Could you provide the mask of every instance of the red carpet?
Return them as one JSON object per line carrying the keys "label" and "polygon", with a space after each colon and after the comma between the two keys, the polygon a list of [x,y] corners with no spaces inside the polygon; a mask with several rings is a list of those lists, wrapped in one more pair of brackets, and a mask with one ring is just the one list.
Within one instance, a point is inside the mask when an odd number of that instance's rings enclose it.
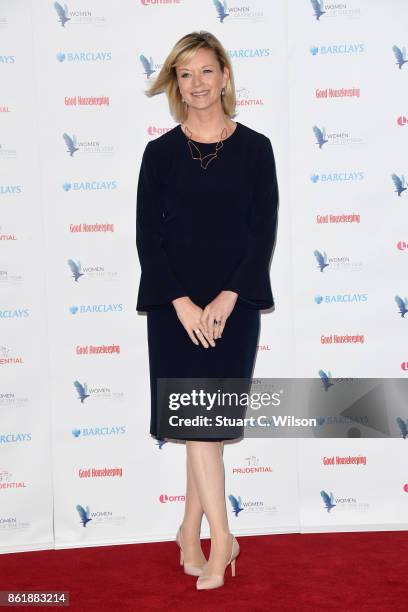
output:
{"label": "red carpet", "polygon": [[[109,610],[130,611],[171,610],[175,612],[226,611],[264,612],[333,610],[352,611],[406,611],[408,607],[408,531],[328,534],[298,534],[246,537],[238,537],[242,550],[236,564],[236,577],[232,578],[228,568],[224,587],[211,591],[196,591],[194,578],[183,574],[179,563],[178,548],[174,542],[31,552],[0,555],[0,590],[70,590],[71,605],[68,609],[78,611]],[[209,543],[208,539],[203,543],[204,553],[208,555]]]}

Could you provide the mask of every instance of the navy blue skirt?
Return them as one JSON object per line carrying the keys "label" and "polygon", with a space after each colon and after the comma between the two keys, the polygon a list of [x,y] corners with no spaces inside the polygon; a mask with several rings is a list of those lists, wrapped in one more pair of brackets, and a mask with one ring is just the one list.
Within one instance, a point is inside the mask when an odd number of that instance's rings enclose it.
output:
{"label": "navy blue skirt", "polygon": [[[157,378],[169,378],[250,379],[253,374],[260,329],[260,310],[248,307],[238,299],[233,310],[227,320],[221,339],[215,340],[216,346],[207,348],[193,343],[177,316],[174,306],[171,304],[158,307],[147,312],[147,325],[150,375],[151,407],[150,434],[159,439],[166,437],[159,429],[161,407],[158,403],[157,394]],[[197,427],[191,439],[205,441],[217,441],[237,438],[222,438],[208,437],[208,429]],[[171,436],[174,439],[187,439],[176,434]]]}

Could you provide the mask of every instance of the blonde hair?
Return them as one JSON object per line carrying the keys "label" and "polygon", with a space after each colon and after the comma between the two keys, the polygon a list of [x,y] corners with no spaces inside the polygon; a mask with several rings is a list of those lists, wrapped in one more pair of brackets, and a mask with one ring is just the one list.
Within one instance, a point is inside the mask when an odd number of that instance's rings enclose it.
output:
{"label": "blonde hair", "polygon": [[229,72],[229,78],[225,88],[225,94],[221,96],[221,103],[225,114],[230,118],[235,116],[236,98],[232,66],[226,51],[217,38],[211,33],[204,31],[196,31],[184,36],[176,43],[166,59],[156,79],[146,92],[147,96],[151,97],[157,94],[165,92],[167,96],[171,113],[175,120],[181,123],[186,120],[188,109],[187,104],[183,103],[177,81],[176,64],[190,60],[199,48],[205,48],[213,50],[215,54],[222,72],[226,66]]}

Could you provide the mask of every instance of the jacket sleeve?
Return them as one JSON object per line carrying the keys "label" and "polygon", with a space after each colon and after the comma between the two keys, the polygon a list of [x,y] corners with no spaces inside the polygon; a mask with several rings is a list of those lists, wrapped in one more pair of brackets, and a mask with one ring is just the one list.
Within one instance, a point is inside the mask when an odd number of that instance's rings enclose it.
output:
{"label": "jacket sleeve", "polygon": [[166,253],[163,247],[164,214],[162,206],[159,178],[158,174],[155,170],[158,162],[152,151],[151,142],[145,148],[140,169],[137,192],[136,221],[136,243],[141,269],[141,274],[136,309],[142,311],[149,310],[159,305],[171,303],[174,299],[188,295],[181,285],[172,269]]}
{"label": "jacket sleeve", "polygon": [[278,210],[278,188],[273,150],[270,140],[264,136],[258,158],[255,173],[255,186],[253,194],[252,208],[250,214],[248,232],[248,239],[244,256],[241,261],[224,287],[224,290],[230,290],[238,293],[238,298],[252,308],[263,309],[269,308],[274,305],[274,299],[272,294],[269,270],[270,259],[275,242]]}

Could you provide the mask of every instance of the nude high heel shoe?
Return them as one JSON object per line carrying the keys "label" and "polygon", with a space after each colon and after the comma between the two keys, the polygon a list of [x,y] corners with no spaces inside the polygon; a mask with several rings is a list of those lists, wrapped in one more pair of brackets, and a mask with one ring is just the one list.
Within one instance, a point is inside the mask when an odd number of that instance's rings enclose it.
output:
{"label": "nude high heel shoe", "polygon": [[[224,582],[224,575],[209,575],[201,574],[198,578],[196,584],[196,588],[199,590],[212,589],[217,588],[223,586]],[[235,537],[231,534],[232,538],[232,542],[231,553],[230,558],[226,565],[225,569],[227,568],[230,563],[231,566],[231,575],[235,578],[235,565],[236,559],[240,552],[240,547],[238,542]]]}
{"label": "nude high heel shoe", "polygon": [[201,568],[192,564],[184,562],[184,556],[181,543],[181,525],[177,532],[176,537],[176,541],[180,549],[180,565],[182,565],[184,569],[185,574],[198,577],[202,574],[204,566]]}

